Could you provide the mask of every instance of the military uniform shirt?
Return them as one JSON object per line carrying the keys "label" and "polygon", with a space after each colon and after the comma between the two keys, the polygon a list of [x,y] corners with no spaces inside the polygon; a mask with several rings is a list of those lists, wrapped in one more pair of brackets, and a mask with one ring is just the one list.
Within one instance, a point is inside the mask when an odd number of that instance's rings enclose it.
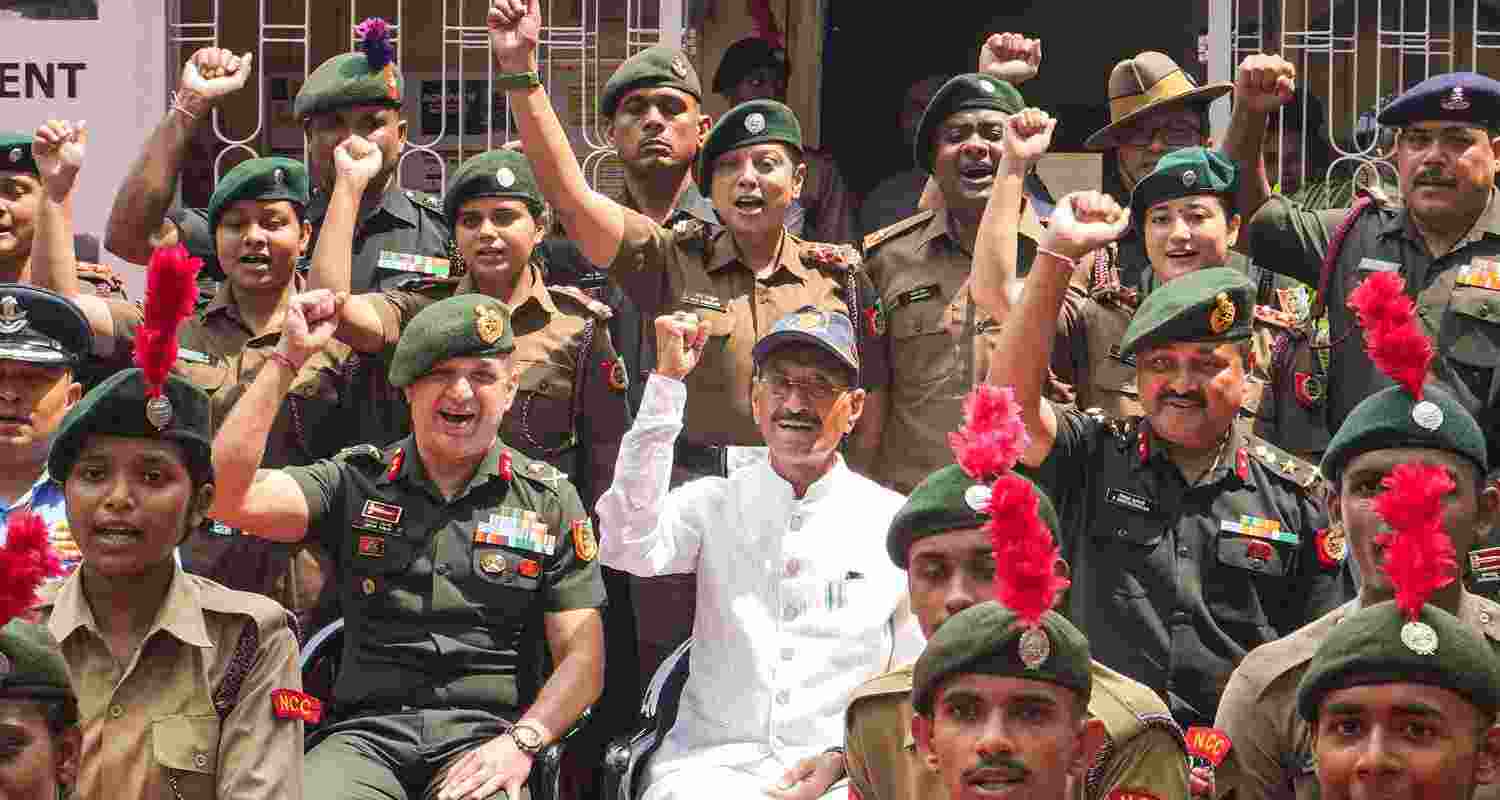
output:
{"label": "military uniform shirt", "polygon": [[297,639],[286,610],[266,598],[228,589],[177,568],[149,632],[130,663],[117,663],[103,638],[76,572],[56,589],[55,598],[42,609],[52,636],[58,641],[78,703],[82,739],[76,797],[280,800],[302,797],[303,721],[274,715],[272,694],[276,689],[302,690]]}
{"label": "military uniform shirt", "polygon": [[[1329,283],[1326,302],[1332,348],[1327,391],[1331,429],[1335,429],[1359,401],[1392,384],[1365,354],[1354,313],[1346,305],[1351,292],[1371,272],[1399,272],[1406,280],[1408,295],[1415,297],[1420,319],[1442,357],[1433,367],[1439,377],[1447,379],[1493,443],[1500,432],[1500,256],[1500,206],[1492,192],[1490,202],[1468,235],[1446,254],[1432,255],[1405,209],[1377,205],[1359,216],[1343,243]],[[1263,205],[1247,225],[1251,252],[1257,263],[1316,286],[1332,232],[1348,214],[1347,210],[1305,211],[1279,195]]]}
{"label": "military uniform shirt", "polygon": [[603,606],[605,595],[595,556],[598,548],[588,517],[573,486],[551,466],[529,458],[496,439],[465,490],[446,501],[426,473],[411,437],[382,450],[359,444],[330,460],[284,470],[303,490],[309,511],[308,537],[324,545],[335,561],[346,623],[342,667],[333,692],[339,706],[453,706],[512,713],[542,681],[536,673],[535,647],[544,613]]}
{"label": "military uniform shirt", "polygon": [[805,242],[783,232],[778,258],[767,278],[758,278],[740,262],[731,233],[722,229],[711,230],[695,220],[664,228],[643,215],[626,209],[621,246],[609,271],[648,320],[679,310],[696,313],[708,326],[708,339],[698,365],[686,379],[693,400],[687,411],[684,441],[700,445],[760,445],[764,442],[749,408],[753,345],[778,319],[805,306],[850,314],[857,334],[862,388],[882,390],[889,381],[888,345],[870,281],[845,249]]}
{"label": "military uniform shirt", "polygon": [[[1231,677],[1223,695],[1214,724],[1231,739],[1231,750],[1215,774],[1215,797],[1244,800],[1314,800],[1320,796],[1310,726],[1298,716],[1296,699],[1297,687],[1315,651],[1343,618],[1358,611],[1357,599],[1325,615],[1285,637],[1250,651]],[[1458,618],[1500,650],[1500,604],[1465,592],[1458,607]],[[1473,800],[1497,800],[1500,796],[1500,785],[1478,786]]]}
{"label": "military uniform shirt", "polygon": [[1180,725],[1204,724],[1211,718],[1227,675],[1249,649],[1286,634],[1339,603],[1336,564],[1325,567],[1316,555],[1316,533],[1327,526],[1313,467],[1247,434],[1248,420],[1238,420],[1222,448],[1221,457],[1196,486],[1188,486],[1145,419],[1111,420],[1057,407],[1058,435],[1050,455],[1036,472],[1062,515],[1062,554],[1072,567],[1073,581],[1066,600],[1066,615],[1087,635],[1094,658],[1162,694]]}
{"label": "military uniform shirt", "polygon": [[[517,395],[502,422],[501,438],[532,458],[544,460],[573,477],[587,509],[610,485],[620,442],[631,422],[625,393],[630,379],[622,358],[615,352],[607,323],[613,314],[608,307],[571,287],[545,287],[541,271],[531,265],[530,290],[515,297],[509,308],[515,350],[511,357],[521,373]],[[408,321],[424,308],[445,296],[475,292],[471,275],[452,281],[387,291],[377,305],[388,347],[394,347]]]}
{"label": "military uniform shirt", "polygon": [[[1069,800],[1106,800],[1116,789],[1131,797],[1177,800],[1187,797],[1187,760],[1182,733],[1159,697],[1146,687],[1119,674],[1095,661],[1090,662],[1092,689],[1087,711],[1105,725],[1106,737],[1083,781],[1070,781]],[[923,764],[911,732],[913,668],[910,664],[873,679],[855,689],[846,717],[846,761],[852,796],[867,800],[914,800],[944,797],[942,777]]]}

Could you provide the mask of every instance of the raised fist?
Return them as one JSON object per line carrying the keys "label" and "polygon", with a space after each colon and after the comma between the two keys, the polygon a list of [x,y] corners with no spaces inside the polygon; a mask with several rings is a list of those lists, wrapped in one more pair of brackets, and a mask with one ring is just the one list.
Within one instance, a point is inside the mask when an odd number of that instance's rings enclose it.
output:
{"label": "raised fist", "polygon": [[689,312],[678,312],[656,318],[655,323],[657,335],[657,372],[680,381],[695,368],[701,357],[707,336],[707,327],[696,315]]}
{"label": "raised fist", "polygon": [[981,47],[978,68],[979,72],[1015,85],[1019,85],[1037,75],[1041,59],[1041,40],[1029,38],[1017,33],[1002,33],[991,35]]}
{"label": "raised fist", "polygon": [[326,289],[321,289],[294,295],[288,301],[281,339],[277,348],[295,364],[300,365],[327,346],[338,326],[340,311],[348,295],[337,295]]}
{"label": "raised fist", "polygon": [[1048,113],[1034,108],[1028,108],[1009,117],[1005,122],[1002,149],[1005,162],[1009,164],[1029,167],[1048,152],[1056,122]]}
{"label": "raised fist", "polygon": [[179,101],[185,101],[183,95],[201,100],[209,106],[217,105],[223,98],[246,86],[254,57],[248,52],[240,57],[225,49],[210,47],[198,50],[185,64],[179,82]]}
{"label": "raised fist", "polygon": [[1244,105],[1251,111],[1267,114],[1274,112],[1291,99],[1296,86],[1296,67],[1279,55],[1255,54],[1246,57],[1239,66],[1234,89],[1234,103]]}
{"label": "raised fist", "polygon": [[1118,238],[1128,226],[1129,216],[1113,198],[1101,192],[1091,190],[1070,193],[1058,203],[1049,222],[1040,247],[1076,260],[1091,251],[1104,246]]}
{"label": "raised fist", "polygon": [[361,136],[351,135],[336,147],[334,153],[335,166],[339,180],[347,180],[362,190],[380,171],[383,161],[383,154],[376,144]]}
{"label": "raised fist", "polygon": [[515,72],[529,69],[529,60],[539,42],[541,22],[537,0],[492,0],[487,18],[493,56],[498,66],[507,71]]}
{"label": "raised fist", "polygon": [[86,123],[51,120],[36,129],[33,140],[33,157],[37,164],[44,188],[53,201],[61,201],[72,191],[77,174],[83,165],[87,141]]}

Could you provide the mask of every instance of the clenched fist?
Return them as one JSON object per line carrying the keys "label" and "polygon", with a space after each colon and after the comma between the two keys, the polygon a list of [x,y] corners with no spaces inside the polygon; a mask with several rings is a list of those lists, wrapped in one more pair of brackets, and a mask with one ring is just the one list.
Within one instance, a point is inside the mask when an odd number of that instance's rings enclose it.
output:
{"label": "clenched fist", "polygon": [[376,144],[361,136],[352,135],[339,144],[333,153],[338,180],[350,183],[353,187],[362,191],[379,172],[383,161],[383,154]]}
{"label": "clenched fist", "polygon": [[1066,196],[1057,204],[1039,247],[1076,260],[1091,251],[1104,246],[1118,238],[1128,226],[1129,216],[1113,198],[1101,192],[1091,190],[1075,192]]}
{"label": "clenched fist", "polygon": [[492,0],[487,17],[487,26],[490,32],[492,54],[498,67],[507,72],[525,72],[532,68],[530,63],[539,42],[541,23],[537,0]]}
{"label": "clenched fist", "polygon": [[1004,126],[1002,144],[1003,164],[1027,169],[1048,152],[1057,121],[1045,112],[1034,108],[1028,108],[1007,118]]}
{"label": "clenched fist", "polygon": [[1234,91],[1234,103],[1245,105],[1250,111],[1267,114],[1274,112],[1291,99],[1296,86],[1296,67],[1280,56],[1268,54],[1256,54],[1245,57],[1238,69]]}
{"label": "clenched fist", "polygon": [[991,34],[981,47],[978,68],[979,72],[1015,85],[1019,85],[1037,75],[1041,59],[1041,40],[1029,38],[1017,33]]}
{"label": "clenched fist", "polygon": [[51,120],[35,130],[32,150],[44,188],[51,200],[61,202],[73,189],[77,174],[83,165],[87,141],[86,123]]}
{"label": "clenched fist", "polygon": [[197,51],[184,65],[178,86],[178,102],[201,119],[209,111],[227,96],[242,89],[248,81],[253,61],[253,55],[248,52],[238,57],[228,50],[208,46]]}
{"label": "clenched fist", "polygon": [[657,337],[657,373],[681,381],[695,368],[701,357],[707,336],[707,327],[696,315],[689,312],[677,312],[671,315],[660,316],[655,321]]}

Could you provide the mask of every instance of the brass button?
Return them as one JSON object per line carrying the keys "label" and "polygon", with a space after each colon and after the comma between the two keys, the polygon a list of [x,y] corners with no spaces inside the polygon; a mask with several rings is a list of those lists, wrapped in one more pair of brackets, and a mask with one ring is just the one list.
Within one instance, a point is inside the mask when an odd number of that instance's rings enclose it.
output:
{"label": "brass button", "polygon": [[364,594],[369,595],[373,594],[376,589],[376,582],[371,578],[365,578],[362,582],[361,586]]}
{"label": "brass button", "polygon": [[123,716],[124,712],[123,707],[117,703],[109,707],[108,712],[111,718],[117,719]]}
{"label": "brass button", "polygon": [[1487,625],[1491,622],[1492,618],[1490,613],[1486,611],[1480,613],[1480,619],[1481,623]]}
{"label": "brass button", "polygon": [[208,757],[203,753],[198,753],[194,755],[194,762],[195,766],[202,768],[206,767],[208,762]]}

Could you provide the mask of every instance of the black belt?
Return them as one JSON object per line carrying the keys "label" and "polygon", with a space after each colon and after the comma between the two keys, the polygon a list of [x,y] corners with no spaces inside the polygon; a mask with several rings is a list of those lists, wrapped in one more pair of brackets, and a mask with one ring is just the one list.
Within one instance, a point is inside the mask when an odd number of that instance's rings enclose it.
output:
{"label": "black belt", "polygon": [[674,467],[703,476],[711,476],[724,477],[728,475],[727,447],[720,445],[706,445],[678,440],[674,448]]}

